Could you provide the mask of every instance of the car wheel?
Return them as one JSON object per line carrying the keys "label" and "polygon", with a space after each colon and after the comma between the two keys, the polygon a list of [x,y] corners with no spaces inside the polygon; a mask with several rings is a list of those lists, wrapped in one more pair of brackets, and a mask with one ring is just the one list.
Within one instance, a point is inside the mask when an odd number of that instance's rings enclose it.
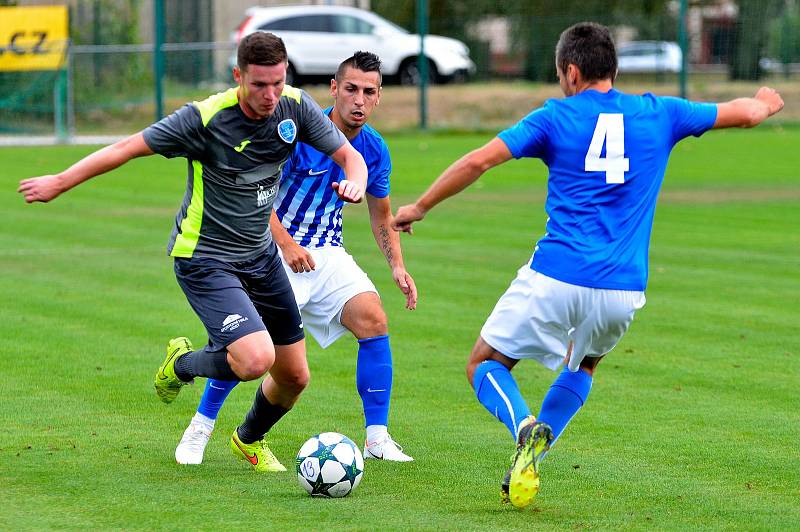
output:
{"label": "car wheel", "polygon": [[[401,66],[398,73],[400,84],[405,86],[418,85],[420,80],[420,74],[417,62],[417,58],[409,58],[404,61]],[[430,60],[427,60],[428,72],[428,84],[435,83],[437,76],[435,66]]]}

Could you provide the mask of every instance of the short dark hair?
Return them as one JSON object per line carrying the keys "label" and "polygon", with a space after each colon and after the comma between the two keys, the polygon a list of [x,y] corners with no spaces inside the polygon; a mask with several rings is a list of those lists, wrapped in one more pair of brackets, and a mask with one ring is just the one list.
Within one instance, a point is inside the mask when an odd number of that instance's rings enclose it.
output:
{"label": "short dark hair", "polygon": [[237,64],[240,70],[246,70],[248,65],[252,64],[266,66],[271,66],[287,62],[288,58],[286,48],[282,39],[271,33],[261,31],[257,31],[246,36],[240,41],[237,52]]}
{"label": "short dark hair", "polygon": [[579,69],[584,80],[589,81],[595,81],[609,79],[613,81],[616,76],[618,63],[615,46],[608,27],[592,22],[581,22],[568,28],[561,33],[556,49],[556,65],[564,74],[569,64],[575,64]]}
{"label": "short dark hair", "polygon": [[379,85],[382,81],[381,66],[382,66],[380,58],[375,53],[360,51],[356,51],[352,56],[342,62],[339,66],[335,75],[335,80],[339,81],[347,68],[354,68],[364,72],[379,72]]}

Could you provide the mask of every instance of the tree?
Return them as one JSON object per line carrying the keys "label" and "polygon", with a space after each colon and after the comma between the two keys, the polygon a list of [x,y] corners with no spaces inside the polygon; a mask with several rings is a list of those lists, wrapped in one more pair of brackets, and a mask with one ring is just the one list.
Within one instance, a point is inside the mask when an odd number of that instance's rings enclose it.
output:
{"label": "tree", "polygon": [[741,0],[739,4],[739,10],[733,47],[732,60],[730,67],[730,79],[735,80],[759,80],[763,73],[759,66],[759,60],[766,48],[768,28],[769,23],[780,11],[783,0],[764,0],[757,2],[753,0]]}
{"label": "tree", "polygon": [[[467,30],[471,25],[487,15],[507,16],[511,22],[512,32],[511,38],[513,46],[524,55],[526,76],[532,80],[553,81],[555,77],[553,56],[557,40],[561,32],[570,25],[582,21],[591,20],[610,25],[634,25],[640,38],[674,38],[677,22],[666,13],[667,0],[507,0],[503,2],[484,0],[428,0],[430,15],[429,32],[454,37],[466,41],[474,51],[477,43],[475,37],[468,34]],[[374,11],[411,31],[416,31],[416,0],[373,0],[371,4]]]}
{"label": "tree", "polygon": [[555,80],[554,52],[556,44],[561,32],[569,26],[578,22],[590,20],[610,26],[633,26],[637,31],[640,38],[656,38],[663,39],[667,35],[674,35],[675,20],[668,16],[666,8],[668,0],[540,0],[536,2],[517,0],[510,9],[512,17],[516,25],[516,43],[526,54],[526,77],[533,80],[550,81]]}

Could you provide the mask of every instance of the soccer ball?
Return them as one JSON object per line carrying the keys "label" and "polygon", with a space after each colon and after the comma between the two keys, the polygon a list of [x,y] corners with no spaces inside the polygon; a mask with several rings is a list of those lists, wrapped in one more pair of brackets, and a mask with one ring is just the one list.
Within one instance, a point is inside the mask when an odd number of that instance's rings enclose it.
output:
{"label": "soccer ball", "polygon": [[364,465],[363,457],[358,447],[348,438],[341,434],[333,432],[325,432],[312,437],[305,442],[298,453],[296,459],[296,469],[299,484],[312,496],[329,497],[344,497],[357,487],[362,478]]}

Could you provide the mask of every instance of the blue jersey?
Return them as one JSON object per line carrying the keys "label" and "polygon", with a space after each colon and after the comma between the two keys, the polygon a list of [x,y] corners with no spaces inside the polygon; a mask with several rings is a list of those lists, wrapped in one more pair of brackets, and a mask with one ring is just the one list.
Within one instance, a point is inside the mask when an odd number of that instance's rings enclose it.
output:
{"label": "blue jersey", "polygon": [[[330,184],[346,179],[343,170],[328,156],[303,143],[299,143],[284,167],[279,190],[275,202],[275,211],[282,224],[298,244],[304,247],[342,246],[342,208],[344,204]],[[381,135],[366,123],[357,136],[349,142],[364,158],[368,172],[367,193],[378,198],[387,197],[390,191],[389,176],[391,172],[391,162],[388,149]],[[328,116],[331,108],[324,110]]]}
{"label": "blue jersey", "polygon": [[657,97],[651,94],[627,95],[612,89],[607,93],[589,90],[564,99],[550,100],[512,127],[498,134],[515,158],[534,157],[542,159],[549,169],[546,209],[547,214],[546,233],[536,245],[531,263],[531,269],[567,283],[602,289],[644,290],[647,282],[649,244],[657,196],[662,183],[669,155],[674,145],[689,135],[699,136],[712,127],[716,119],[716,105],[695,103],[672,97]]}

